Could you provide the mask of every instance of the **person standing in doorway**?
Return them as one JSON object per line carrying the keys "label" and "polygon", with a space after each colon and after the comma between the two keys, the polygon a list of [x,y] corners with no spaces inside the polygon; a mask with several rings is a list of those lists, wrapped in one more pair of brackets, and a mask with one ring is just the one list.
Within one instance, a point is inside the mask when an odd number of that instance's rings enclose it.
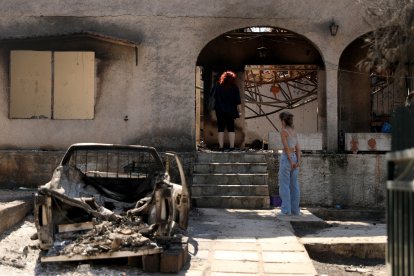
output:
{"label": "person standing in doorway", "polygon": [[296,133],[294,129],[293,120],[293,115],[288,112],[282,112],[279,116],[282,126],[280,134],[283,147],[283,152],[281,156],[279,168],[279,193],[282,200],[281,211],[282,215],[300,215],[300,209],[299,205],[300,199],[300,190],[298,182],[298,176],[301,158],[301,152]]}
{"label": "person standing in doorway", "polygon": [[239,89],[236,83],[236,74],[231,71],[225,71],[220,77],[218,86],[216,89],[214,97],[215,97],[215,110],[217,119],[218,135],[219,150],[222,151],[224,150],[224,130],[227,129],[229,138],[229,149],[230,151],[234,150],[235,136],[235,119],[240,117],[241,113],[241,102]]}

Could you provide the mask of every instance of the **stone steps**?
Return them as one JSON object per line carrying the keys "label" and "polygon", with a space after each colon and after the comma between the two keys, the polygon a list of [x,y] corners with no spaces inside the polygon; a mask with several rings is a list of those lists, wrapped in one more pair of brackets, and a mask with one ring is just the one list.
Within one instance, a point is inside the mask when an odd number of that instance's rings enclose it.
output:
{"label": "stone steps", "polygon": [[264,209],[269,208],[270,204],[269,200],[269,196],[197,196],[192,198],[194,207],[203,208],[223,208],[244,209]]}
{"label": "stone steps", "polygon": [[222,163],[218,162],[216,163],[199,163],[195,164],[194,169],[194,173],[236,173],[234,172],[241,173],[267,173],[267,163]]}
{"label": "stone steps", "polygon": [[260,153],[240,152],[227,152],[229,153],[223,152],[198,152],[197,155],[197,161],[201,163],[217,163],[215,162],[222,163],[266,163],[266,156]]}
{"label": "stone steps", "polygon": [[1,222],[0,227],[0,234],[1,234],[23,220],[26,215],[33,210],[33,201],[23,200],[17,200],[12,202],[4,203],[0,203],[0,218]]}
{"label": "stone steps", "polygon": [[268,185],[218,185],[202,184],[192,185],[192,193],[201,196],[216,196],[219,190],[220,195],[227,196],[242,196],[249,195],[264,196],[268,196]]}
{"label": "stone steps", "polygon": [[268,176],[266,158],[265,154],[246,152],[230,152],[226,153],[218,152],[199,152],[194,166],[192,190],[192,202],[194,207],[215,208],[231,208],[254,209],[261,209],[269,207],[269,195],[267,181]]}
{"label": "stone steps", "polygon": [[211,173],[209,174],[193,174],[193,184],[202,184],[206,183],[210,184],[214,184],[241,185],[267,185],[267,174],[252,174],[230,173],[225,174],[223,173]]}

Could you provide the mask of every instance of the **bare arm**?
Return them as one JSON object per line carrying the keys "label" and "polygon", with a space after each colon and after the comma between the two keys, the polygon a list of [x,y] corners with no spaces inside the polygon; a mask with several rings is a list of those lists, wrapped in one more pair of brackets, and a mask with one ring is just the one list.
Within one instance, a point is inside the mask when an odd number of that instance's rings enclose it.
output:
{"label": "bare arm", "polygon": [[296,154],[297,158],[297,162],[296,167],[299,167],[301,163],[301,151],[299,143],[297,142],[295,146]]}

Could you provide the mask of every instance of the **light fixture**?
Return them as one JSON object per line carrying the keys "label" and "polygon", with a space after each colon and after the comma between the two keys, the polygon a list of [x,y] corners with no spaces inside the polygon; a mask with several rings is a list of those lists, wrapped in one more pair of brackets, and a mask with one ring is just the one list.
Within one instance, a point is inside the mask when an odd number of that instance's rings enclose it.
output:
{"label": "light fixture", "polygon": [[268,49],[268,48],[263,46],[258,48],[257,49],[258,53],[260,58],[265,58],[267,57]]}
{"label": "light fixture", "polygon": [[260,58],[266,58],[269,50],[268,48],[264,46],[263,39],[263,37],[261,37],[261,47],[258,47],[257,50],[258,54]]}
{"label": "light fixture", "polygon": [[339,26],[336,24],[334,20],[332,20],[329,26],[330,33],[332,36],[336,36]]}

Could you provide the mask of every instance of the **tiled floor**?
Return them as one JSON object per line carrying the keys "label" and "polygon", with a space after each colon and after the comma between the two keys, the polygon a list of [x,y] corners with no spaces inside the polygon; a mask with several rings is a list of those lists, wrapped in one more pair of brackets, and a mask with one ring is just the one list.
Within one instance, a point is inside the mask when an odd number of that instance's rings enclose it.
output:
{"label": "tiled floor", "polygon": [[191,236],[189,250],[191,257],[189,268],[181,273],[181,275],[223,275],[227,276],[234,275],[281,275],[318,275],[304,247],[294,235],[289,222],[278,219],[273,210],[243,210],[209,209],[199,209],[199,213],[191,218],[189,231]]}

